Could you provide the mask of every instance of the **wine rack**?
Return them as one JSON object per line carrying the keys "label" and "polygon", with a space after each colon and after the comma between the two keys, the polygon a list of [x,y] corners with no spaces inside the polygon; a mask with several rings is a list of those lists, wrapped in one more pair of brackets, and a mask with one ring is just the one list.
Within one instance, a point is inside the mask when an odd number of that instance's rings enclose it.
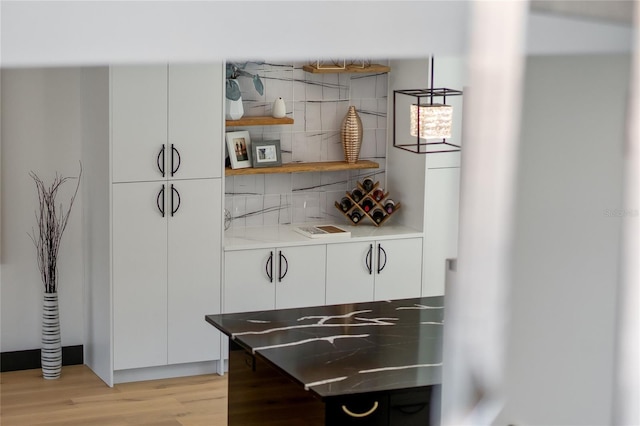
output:
{"label": "wine rack", "polygon": [[[391,206],[391,212],[387,211],[385,204],[390,200],[389,196],[389,192],[384,192],[379,187],[379,182],[375,182],[369,190],[365,189],[365,185],[357,181],[356,186],[352,192],[346,192],[345,196],[340,202],[336,201],[334,206],[350,221],[352,225],[358,225],[367,219],[376,226],[380,226],[386,222],[392,215],[400,209],[401,205],[398,201]],[[342,207],[341,202],[346,198],[351,204],[346,211]],[[357,188],[362,194],[361,198],[357,201],[353,194]],[[374,218],[375,211],[381,211],[383,215],[379,221]],[[360,219],[355,223],[352,218],[354,211],[360,215]],[[382,195],[378,200],[374,195],[379,193],[376,191],[381,191]],[[367,212],[366,208],[367,204],[369,208]]]}

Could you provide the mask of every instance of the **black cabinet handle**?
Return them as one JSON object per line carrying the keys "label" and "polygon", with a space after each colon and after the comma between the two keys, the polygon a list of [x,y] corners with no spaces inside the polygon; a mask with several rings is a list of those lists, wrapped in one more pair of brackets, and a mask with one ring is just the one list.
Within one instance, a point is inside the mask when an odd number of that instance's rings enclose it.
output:
{"label": "black cabinet handle", "polygon": [[265,267],[266,273],[271,283],[273,282],[273,251],[271,251]]}
{"label": "black cabinet handle", "polygon": [[[178,170],[181,164],[181,159],[179,151],[175,148],[174,144],[171,144],[171,151],[172,149],[171,158],[171,176],[173,177],[174,175]],[[177,155],[177,163],[174,162],[174,156]],[[174,166],[175,163],[175,168]]]}
{"label": "black cabinet handle", "polygon": [[356,413],[351,411],[344,405],[341,407],[344,413],[350,416],[351,417],[357,418],[361,418],[366,417],[374,413],[377,409],[379,405],[378,401],[374,401],[374,403],[371,409],[365,412],[361,413]]}
{"label": "black cabinet handle", "polygon": [[[180,207],[181,201],[181,199],[180,195],[178,191],[174,186],[174,184],[171,184],[171,216],[173,217]],[[174,194],[177,195],[177,205],[175,204],[174,199]]]}
{"label": "black cabinet handle", "polygon": [[[377,272],[379,275],[386,265],[387,261],[387,257],[386,252],[383,247],[379,243],[378,246],[378,251],[377,268]],[[384,254],[384,263],[381,264],[381,254]]]}
{"label": "black cabinet handle", "polygon": [[[282,280],[286,275],[288,271],[288,261],[286,258],[282,253],[280,250],[279,255],[279,274],[278,281],[281,282]],[[282,259],[286,260],[285,261],[285,266],[286,268],[283,275],[282,270]]]}
{"label": "black cabinet handle", "polygon": [[408,415],[416,414],[429,405],[428,401],[423,403],[420,403],[409,405],[396,406],[392,407],[392,408],[397,410],[405,414],[410,414]]}
{"label": "black cabinet handle", "polygon": [[[163,184],[161,189],[158,194],[156,200],[158,209],[163,217],[165,217],[164,199],[165,185]],[[161,202],[161,198],[162,200],[162,205]]]}
{"label": "black cabinet handle", "polygon": [[164,167],[165,161],[165,145],[163,144],[161,149],[157,157],[157,165],[162,177],[165,177],[165,165]]}
{"label": "black cabinet handle", "polygon": [[365,258],[365,262],[370,275],[372,274],[372,256],[373,244],[370,244],[370,245],[369,249]]}

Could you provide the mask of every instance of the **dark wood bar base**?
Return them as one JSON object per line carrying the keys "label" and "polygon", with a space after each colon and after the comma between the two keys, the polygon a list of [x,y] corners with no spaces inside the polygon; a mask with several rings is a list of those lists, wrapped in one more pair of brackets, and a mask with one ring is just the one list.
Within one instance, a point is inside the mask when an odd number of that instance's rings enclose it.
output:
{"label": "dark wood bar base", "polygon": [[259,357],[251,354],[231,340],[229,347],[228,412],[228,426],[322,426],[327,425],[356,426],[409,426],[418,425],[423,426],[439,424],[438,413],[430,407],[439,407],[440,385],[399,390],[329,397],[323,400],[306,390],[298,383]]}
{"label": "dark wood bar base", "polygon": [[228,426],[325,426],[324,402],[259,358],[247,352],[231,340],[229,346],[228,407]]}

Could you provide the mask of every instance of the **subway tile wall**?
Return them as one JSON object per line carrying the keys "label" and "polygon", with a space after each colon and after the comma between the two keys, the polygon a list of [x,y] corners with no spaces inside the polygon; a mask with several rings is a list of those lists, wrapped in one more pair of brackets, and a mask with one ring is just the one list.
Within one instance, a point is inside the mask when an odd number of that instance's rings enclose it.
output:
{"label": "subway tile wall", "polygon": [[[294,125],[234,127],[227,127],[226,132],[244,130],[249,132],[251,141],[280,139],[283,163],[345,160],[340,137],[340,127],[350,105],[355,106],[363,123],[363,140],[359,158],[377,161],[380,165],[380,169],[350,171],[231,176],[225,178],[225,207],[231,219],[225,226],[232,227],[245,227],[325,221],[347,224],[348,220],[335,208],[334,203],[342,198],[345,192],[355,187],[356,181],[368,176],[384,184],[386,160],[387,96],[388,75],[384,73],[376,74],[310,74],[301,69],[307,62],[282,63],[263,61],[246,62],[245,70],[260,77],[264,85],[264,93],[261,97],[256,91],[250,78],[240,77],[238,81],[241,89],[245,116],[270,115],[273,101],[279,97],[284,99],[288,116],[294,119]],[[372,62],[388,65],[388,60],[376,60]]]}

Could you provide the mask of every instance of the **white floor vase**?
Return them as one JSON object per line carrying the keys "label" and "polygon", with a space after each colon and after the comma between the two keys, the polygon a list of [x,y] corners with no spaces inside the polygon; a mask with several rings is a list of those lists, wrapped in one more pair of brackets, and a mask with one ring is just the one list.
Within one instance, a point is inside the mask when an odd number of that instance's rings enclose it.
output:
{"label": "white floor vase", "polygon": [[62,362],[62,354],[59,317],[58,298],[58,293],[44,293],[43,311],[42,334],[41,361],[43,379],[55,379],[60,378]]}

